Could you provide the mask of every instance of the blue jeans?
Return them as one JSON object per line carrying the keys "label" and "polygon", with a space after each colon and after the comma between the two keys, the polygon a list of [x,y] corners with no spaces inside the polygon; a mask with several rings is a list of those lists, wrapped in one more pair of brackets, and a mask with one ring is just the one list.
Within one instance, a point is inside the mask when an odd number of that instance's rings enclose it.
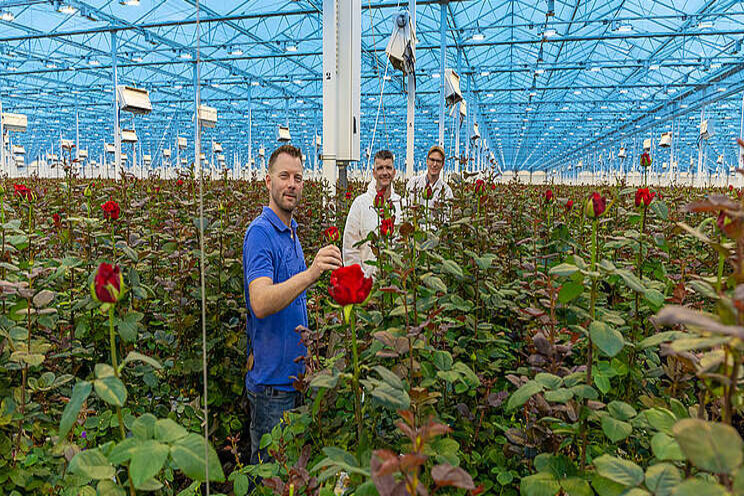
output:
{"label": "blue jeans", "polygon": [[257,393],[250,391],[246,392],[250,407],[250,434],[251,448],[250,465],[256,465],[270,460],[266,449],[259,449],[262,436],[266,433],[270,433],[283,417],[284,412],[296,408],[300,399],[299,393],[295,391],[287,392],[264,386],[264,391]]}

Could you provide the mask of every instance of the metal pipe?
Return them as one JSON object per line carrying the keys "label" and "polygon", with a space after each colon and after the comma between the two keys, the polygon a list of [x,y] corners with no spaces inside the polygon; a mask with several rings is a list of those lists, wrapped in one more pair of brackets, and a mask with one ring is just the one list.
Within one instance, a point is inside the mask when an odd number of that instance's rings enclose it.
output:
{"label": "metal pipe", "polygon": [[447,37],[446,23],[447,1],[443,0],[440,6],[440,39],[441,43],[440,50],[440,78],[439,111],[438,145],[444,148],[445,114],[445,67],[446,63]]}
{"label": "metal pipe", "polygon": [[121,137],[119,115],[118,93],[117,89],[118,85],[117,52],[117,33],[112,30],[111,35],[112,76],[113,80],[113,102],[114,106],[113,110],[114,126],[114,144],[115,148],[114,159],[114,179],[118,178],[118,172],[121,161]]}

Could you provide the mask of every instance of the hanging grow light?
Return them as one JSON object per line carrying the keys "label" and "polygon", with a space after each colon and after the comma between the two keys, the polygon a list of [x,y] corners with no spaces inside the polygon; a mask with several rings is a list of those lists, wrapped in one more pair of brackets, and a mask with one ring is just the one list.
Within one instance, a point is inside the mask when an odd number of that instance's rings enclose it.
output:
{"label": "hanging grow light", "polygon": [[460,77],[453,69],[445,69],[445,100],[448,105],[453,105],[462,100],[463,98],[460,88]]}
{"label": "hanging grow light", "polygon": [[127,129],[122,129],[121,132],[121,141],[124,143],[136,143],[138,142],[138,138],[135,130]]}
{"label": "hanging grow light", "polygon": [[177,137],[177,145],[179,149],[185,149],[187,146],[187,139],[184,137]]}
{"label": "hanging grow light", "polygon": [[24,114],[7,113],[3,113],[0,117],[2,120],[2,124],[5,131],[20,132],[26,132],[27,128],[27,116]]}
{"label": "hanging grow light", "polygon": [[661,139],[659,143],[659,146],[663,148],[669,148],[671,145],[672,141],[672,137],[671,132],[667,132],[662,134]]}
{"label": "hanging grow light", "polygon": [[222,153],[223,149],[221,143],[214,142],[212,145],[212,151],[215,153]]}
{"label": "hanging grow light", "polygon": [[213,128],[216,126],[217,118],[217,112],[216,108],[211,107],[204,105],[200,105],[198,109],[198,116],[201,126],[208,128]]}
{"label": "hanging grow light", "polygon": [[134,114],[144,115],[148,114],[152,111],[152,107],[149,96],[148,90],[121,85],[116,87],[120,110]]}
{"label": "hanging grow light", "polygon": [[283,142],[287,142],[291,141],[291,137],[289,129],[289,127],[280,125],[278,128],[278,141]]}

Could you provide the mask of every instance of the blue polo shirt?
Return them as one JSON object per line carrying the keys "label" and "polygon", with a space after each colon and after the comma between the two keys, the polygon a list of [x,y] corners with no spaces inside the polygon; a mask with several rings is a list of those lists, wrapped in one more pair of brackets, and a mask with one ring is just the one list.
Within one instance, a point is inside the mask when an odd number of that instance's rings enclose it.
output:
{"label": "blue polo shirt", "polygon": [[245,383],[248,391],[261,392],[263,386],[271,386],[279,390],[294,391],[292,384],[293,378],[304,372],[304,362],[295,360],[306,355],[306,348],[300,341],[300,336],[294,329],[300,325],[307,326],[308,322],[305,291],[284,309],[263,319],[256,318],[250,303],[249,286],[252,281],[261,277],[269,277],[276,285],[307,269],[302,248],[296,233],[297,223],[292,218],[291,229],[284,224],[271,208],[264,207],[262,212],[249,226],[244,237],[243,258],[245,298],[248,311],[247,328],[249,354],[252,346],[254,357],[254,368],[246,373]]}

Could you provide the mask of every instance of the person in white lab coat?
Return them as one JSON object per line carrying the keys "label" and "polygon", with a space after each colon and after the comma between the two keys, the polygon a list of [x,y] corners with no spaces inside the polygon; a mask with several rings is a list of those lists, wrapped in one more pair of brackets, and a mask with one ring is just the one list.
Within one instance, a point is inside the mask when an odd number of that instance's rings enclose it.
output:
{"label": "person in white lab coat", "polygon": [[419,204],[426,207],[428,202],[429,209],[438,202],[453,198],[453,193],[451,188],[445,182],[441,173],[445,163],[445,153],[442,147],[435,145],[430,148],[427,156],[427,171],[417,176],[410,178],[407,184],[408,198],[408,205]]}
{"label": "person in white lab coat", "polygon": [[344,265],[360,264],[366,276],[373,276],[377,269],[366,262],[377,260],[368,241],[360,242],[367,239],[370,232],[377,230],[383,220],[379,214],[379,209],[374,204],[382,202],[393,205],[389,209],[390,214],[394,216],[396,222],[400,222],[402,218],[401,197],[393,190],[393,183],[396,173],[393,154],[388,150],[382,150],[377,152],[374,158],[373,179],[370,183],[366,192],[355,198],[350,208],[345,224],[343,240],[343,257]]}

